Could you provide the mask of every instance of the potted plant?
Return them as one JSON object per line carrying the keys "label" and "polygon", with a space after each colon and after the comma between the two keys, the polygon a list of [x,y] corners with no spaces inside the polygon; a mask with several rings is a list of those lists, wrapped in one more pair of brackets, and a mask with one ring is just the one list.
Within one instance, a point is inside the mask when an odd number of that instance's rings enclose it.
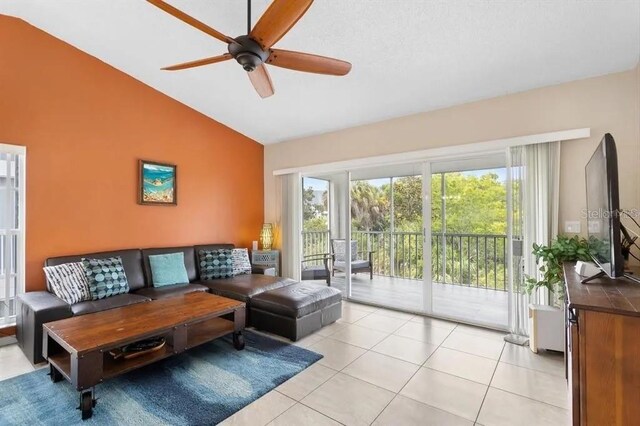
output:
{"label": "potted plant", "polygon": [[540,278],[528,276],[526,280],[526,291],[530,295],[542,287],[549,290],[553,306],[529,304],[530,336],[529,344],[532,351],[537,353],[539,348],[558,351],[564,351],[564,313],[560,306],[564,296],[564,282],[563,263],[569,261],[590,261],[589,247],[586,239],[576,236],[571,237],[559,236],[548,245],[549,246],[533,244],[533,253],[539,266]]}
{"label": "potted plant", "polygon": [[526,280],[526,290],[529,295],[541,288],[547,288],[549,292],[555,295],[554,299],[557,304],[564,296],[564,286],[563,263],[569,261],[591,261],[589,246],[587,240],[578,236],[569,237],[565,236],[559,236],[547,246],[543,245],[533,244],[533,251],[541,273],[541,279],[529,276]]}

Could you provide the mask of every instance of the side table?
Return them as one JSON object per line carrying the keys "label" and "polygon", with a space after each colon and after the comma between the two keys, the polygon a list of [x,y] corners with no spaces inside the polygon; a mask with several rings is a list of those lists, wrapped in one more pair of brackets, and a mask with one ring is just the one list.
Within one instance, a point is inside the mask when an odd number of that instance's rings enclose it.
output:
{"label": "side table", "polygon": [[256,250],[251,252],[251,261],[253,265],[258,265],[276,269],[275,270],[275,275],[278,276],[280,275],[280,261],[279,250]]}

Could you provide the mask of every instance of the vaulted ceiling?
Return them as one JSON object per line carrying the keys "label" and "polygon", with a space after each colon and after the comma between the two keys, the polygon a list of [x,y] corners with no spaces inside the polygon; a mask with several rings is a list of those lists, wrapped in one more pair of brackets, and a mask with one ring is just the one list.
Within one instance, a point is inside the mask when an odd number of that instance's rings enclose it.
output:
{"label": "vaulted ceiling", "polygon": [[[267,144],[530,89],[630,69],[636,65],[640,57],[640,0],[600,1],[580,0],[317,0],[293,29],[277,44],[278,48],[308,52],[348,60],[354,65],[347,77],[316,75],[269,67],[276,94],[266,99],[259,98],[239,64],[231,61],[178,72],[161,71],[160,67],[226,52],[226,45],[170,16],[143,0],[1,0],[0,13],[17,16],[195,109],[263,143]],[[173,5],[225,34],[236,36],[246,33],[246,2],[238,0],[167,0]],[[253,0],[254,23],[269,4],[269,0]]]}

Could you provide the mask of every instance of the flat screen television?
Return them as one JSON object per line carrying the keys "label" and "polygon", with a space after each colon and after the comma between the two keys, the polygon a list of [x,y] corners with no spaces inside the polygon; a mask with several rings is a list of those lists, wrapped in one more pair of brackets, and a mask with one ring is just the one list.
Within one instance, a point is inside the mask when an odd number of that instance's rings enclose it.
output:
{"label": "flat screen television", "polygon": [[624,261],[621,243],[621,229],[619,199],[617,154],[615,142],[611,134],[606,133],[585,168],[586,180],[587,215],[588,240],[590,252],[595,262],[605,274],[612,278],[617,278],[624,275]]}

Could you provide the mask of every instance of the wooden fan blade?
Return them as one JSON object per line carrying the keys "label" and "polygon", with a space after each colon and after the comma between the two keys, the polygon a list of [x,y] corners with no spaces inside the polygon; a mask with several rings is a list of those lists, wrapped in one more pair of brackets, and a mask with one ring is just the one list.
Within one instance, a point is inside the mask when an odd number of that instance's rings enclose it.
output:
{"label": "wooden fan blade", "polygon": [[226,43],[231,43],[235,41],[232,38],[225,35],[212,28],[198,20],[190,16],[162,0],[146,0],[150,3],[171,15],[215,38]]}
{"label": "wooden fan blade", "polygon": [[252,30],[249,35],[265,49],[270,48],[287,33],[304,14],[314,1],[312,0],[274,0],[273,2],[258,21]]}
{"label": "wooden fan blade", "polygon": [[232,58],[231,54],[225,52],[225,54],[217,56],[188,62],[174,65],[162,68],[164,70],[172,71],[186,69],[220,62],[228,60]]}
{"label": "wooden fan blade", "polygon": [[255,89],[262,98],[268,97],[274,94],[274,90],[272,82],[269,74],[263,63],[253,71],[248,73],[250,79]]}
{"label": "wooden fan blade", "polygon": [[320,74],[324,74],[342,76],[348,74],[352,67],[350,63],[345,61],[340,60],[307,53],[275,49],[271,49],[271,54],[267,61],[269,64],[280,67],[300,71]]}

